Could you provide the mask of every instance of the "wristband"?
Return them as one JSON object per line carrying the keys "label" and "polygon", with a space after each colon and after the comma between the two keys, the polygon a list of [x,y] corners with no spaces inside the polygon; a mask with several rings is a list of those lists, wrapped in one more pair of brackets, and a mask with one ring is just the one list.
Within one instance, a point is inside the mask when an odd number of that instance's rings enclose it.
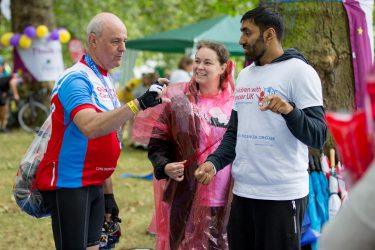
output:
{"label": "wristband", "polygon": [[134,114],[136,114],[140,111],[136,105],[133,100],[131,102],[130,100],[127,104],[128,106]]}

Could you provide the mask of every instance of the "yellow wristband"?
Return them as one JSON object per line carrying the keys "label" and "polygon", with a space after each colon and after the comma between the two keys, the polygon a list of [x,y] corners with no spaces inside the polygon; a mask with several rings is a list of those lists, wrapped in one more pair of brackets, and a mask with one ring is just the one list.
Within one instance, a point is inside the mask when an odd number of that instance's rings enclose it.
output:
{"label": "yellow wristband", "polygon": [[127,103],[128,106],[134,114],[136,114],[140,111],[136,105],[133,100]]}

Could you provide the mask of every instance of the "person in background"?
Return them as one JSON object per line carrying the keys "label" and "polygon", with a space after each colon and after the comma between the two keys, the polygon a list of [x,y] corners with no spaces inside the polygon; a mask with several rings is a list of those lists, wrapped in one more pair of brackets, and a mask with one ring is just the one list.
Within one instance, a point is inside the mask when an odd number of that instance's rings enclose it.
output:
{"label": "person in background", "polygon": [[227,127],[234,99],[233,93],[234,85],[233,73],[234,65],[229,59],[229,51],[221,44],[208,41],[202,41],[198,44],[193,66],[193,76],[190,82],[168,86],[166,96],[172,100],[166,106],[150,110],[156,114],[156,109],[161,110],[160,115],[156,117],[150,139],[148,156],[154,167],[155,184],[157,249],[228,249],[225,226],[231,179],[229,165],[217,175],[209,186],[198,185],[193,172],[219,144]]}
{"label": "person in background", "polygon": [[189,57],[182,57],[179,62],[178,65],[178,69],[174,70],[171,74],[170,79],[170,84],[174,84],[180,82],[186,82],[190,81],[193,64],[193,59]]}
{"label": "person in background", "polygon": [[[156,77],[155,73],[144,73],[143,75],[142,73],[142,78],[138,85],[137,85],[131,90],[131,94],[132,94],[134,98],[136,98],[142,95],[151,85],[156,79]],[[125,90],[126,91],[127,91],[126,87]]]}
{"label": "person in background", "polygon": [[375,203],[371,201],[375,200],[375,188],[374,184],[375,180],[375,165],[373,161],[364,176],[360,179],[350,191],[350,197],[342,206],[336,216],[323,227],[319,242],[319,250],[350,250],[354,249],[369,250],[375,249],[375,241],[374,237],[375,231]]}
{"label": "person in background", "polygon": [[[125,86],[122,94],[125,101],[127,101],[131,100],[140,96],[149,88],[152,83],[152,82],[156,80],[156,74],[154,73],[143,73],[141,79],[133,79],[128,82]],[[146,149],[147,145],[139,142],[135,139],[133,137],[134,122],[136,118],[135,116],[133,119],[129,119],[126,124],[127,126],[127,132],[128,144],[132,147]]]}
{"label": "person in background", "polygon": [[254,62],[239,73],[236,84],[235,101],[228,128],[220,145],[194,173],[199,183],[207,184],[229,164],[233,162],[232,175],[234,180],[233,195],[228,226],[228,240],[230,249],[295,250],[300,249],[301,227],[307,203],[307,196],[309,191],[308,160],[308,147],[321,148],[325,142],[327,128],[325,123],[321,82],[317,73],[307,62],[305,58],[296,49],[283,50],[281,43],[283,35],[283,22],[281,16],[270,8],[258,7],[243,14],[241,21],[241,35],[238,43],[243,47],[246,58]]}
{"label": "person in background", "polygon": [[5,67],[5,63],[4,59],[0,56],[0,132],[7,132],[7,124],[9,113],[9,98],[11,95],[16,102],[17,102],[21,99],[20,98],[17,87],[22,81],[22,80],[18,75],[14,74],[10,74],[6,71]]}
{"label": "person in background", "polygon": [[[155,83],[140,97],[130,101],[126,105],[120,106],[114,87],[108,74],[109,70],[119,66],[126,49],[127,30],[123,22],[116,16],[110,13],[100,13],[91,20],[87,28],[87,53],[73,66],[65,71],[56,82],[51,97],[52,133],[44,156],[38,168],[36,176],[36,186],[40,191],[47,206],[51,212],[52,228],[56,249],[70,250],[75,249],[99,249],[99,240],[102,228],[104,215],[109,220],[118,218],[119,210],[113,195],[111,176],[115,169],[121,150],[120,129],[124,123],[140,111],[159,104],[167,99],[163,100],[159,97],[163,90],[163,84]],[[167,82],[166,78],[158,80]]]}

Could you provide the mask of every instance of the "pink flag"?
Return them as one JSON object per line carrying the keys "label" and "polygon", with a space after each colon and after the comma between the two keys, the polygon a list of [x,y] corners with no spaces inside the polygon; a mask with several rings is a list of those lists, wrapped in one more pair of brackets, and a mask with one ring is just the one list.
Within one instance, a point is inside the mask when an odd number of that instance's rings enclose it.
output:
{"label": "pink flag", "polygon": [[357,108],[364,108],[365,83],[365,77],[372,65],[374,57],[373,52],[373,32],[372,27],[373,23],[372,18],[372,13],[374,4],[372,0],[344,0],[343,3],[346,10],[349,22],[350,36],[350,40],[352,52],[352,56],[355,85],[355,103]]}

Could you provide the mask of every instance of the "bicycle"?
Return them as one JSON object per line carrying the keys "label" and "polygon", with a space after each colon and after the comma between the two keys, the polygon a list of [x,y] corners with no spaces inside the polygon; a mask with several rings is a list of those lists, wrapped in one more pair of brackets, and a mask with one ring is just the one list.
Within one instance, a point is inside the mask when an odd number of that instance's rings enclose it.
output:
{"label": "bicycle", "polygon": [[18,114],[18,121],[21,128],[30,133],[36,133],[42,125],[47,118],[49,114],[49,108],[41,102],[42,96],[48,93],[48,88],[42,88],[35,91],[30,91],[26,102],[21,105]]}

